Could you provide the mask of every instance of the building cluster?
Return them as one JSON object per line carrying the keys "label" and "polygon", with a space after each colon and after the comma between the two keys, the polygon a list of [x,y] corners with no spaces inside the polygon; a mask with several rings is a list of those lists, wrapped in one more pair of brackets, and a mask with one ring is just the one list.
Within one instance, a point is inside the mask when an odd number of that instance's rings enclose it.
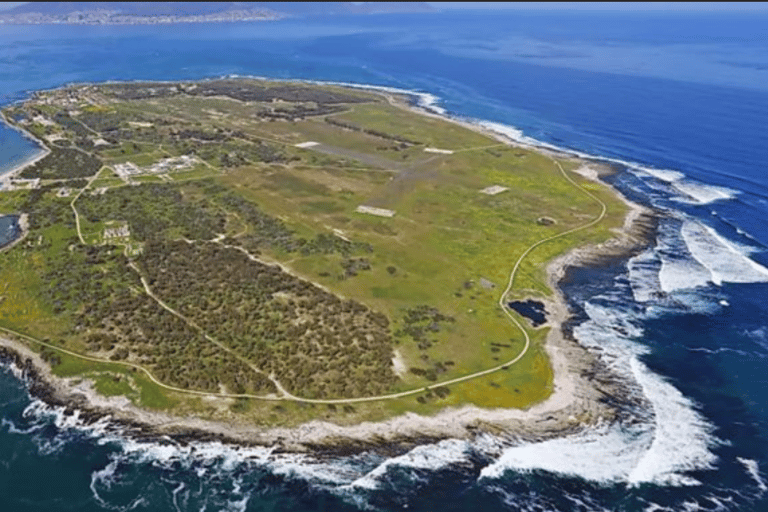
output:
{"label": "building cluster", "polygon": [[117,238],[125,238],[130,236],[130,232],[129,227],[126,223],[116,227],[111,227],[105,228],[103,236],[105,240]]}
{"label": "building cluster", "polygon": [[113,165],[114,172],[120,177],[125,180],[133,176],[144,174],[160,174],[187,169],[193,167],[197,162],[196,157],[189,155],[184,155],[177,157],[167,158],[145,167],[140,167],[131,162],[127,162]]}

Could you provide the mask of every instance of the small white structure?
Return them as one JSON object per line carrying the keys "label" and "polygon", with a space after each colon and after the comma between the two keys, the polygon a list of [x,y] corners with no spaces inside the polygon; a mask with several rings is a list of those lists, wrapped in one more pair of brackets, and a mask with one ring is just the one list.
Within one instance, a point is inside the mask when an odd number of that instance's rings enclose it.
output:
{"label": "small white structure", "polygon": [[188,155],[184,155],[177,157],[164,159],[144,169],[145,172],[156,173],[163,173],[176,170],[183,170],[192,167],[196,162],[195,157]]}
{"label": "small white structure", "polygon": [[54,126],[57,124],[52,121],[41,115],[36,115],[31,119],[35,122],[40,124],[44,126]]}
{"label": "small white structure", "polygon": [[309,141],[301,143],[295,144],[295,147],[306,149],[309,148],[319,145],[319,143],[318,142],[310,141]]}
{"label": "small white structure", "polygon": [[392,210],[362,205],[361,205],[356,208],[357,213],[362,213],[369,214],[382,217],[393,217],[396,212]]}
{"label": "small white structure", "polygon": [[121,226],[105,228],[103,236],[105,240],[109,239],[129,237],[131,233],[127,224],[119,225]]}
{"label": "small white structure", "polygon": [[487,195],[495,195],[505,191],[509,188],[501,186],[495,185],[494,185],[481,190],[480,192]]}
{"label": "small white structure", "polygon": [[97,139],[93,140],[94,146],[99,146],[110,145],[110,143],[102,138],[95,138]]}
{"label": "small white structure", "polygon": [[193,167],[198,161],[193,155],[183,155],[182,156],[163,159],[147,167],[140,168],[135,164],[131,162],[127,162],[120,164],[115,164],[113,167],[116,174],[124,180],[131,176],[149,173],[154,174],[158,174],[181,170]]}
{"label": "small white structure", "polygon": [[432,153],[443,154],[449,155],[455,153],[451,150],[441,149],[436,148],[432,148],[426,147],[428,148],[424,148],[424,152]]}
{"label": "small white structure", "polygon": [[121,164],[115,164],[113,167],[116,174],[120,177],[124,179],[132,175],[141,174],[141,170],[134,163],[130,162],[126,162]]}
{"label": "small white structure", "polygon": [[45,138],[47,141],[52,143],[61,140],[65,139],[65,137],[60,133],[56,133],[45,136]]}

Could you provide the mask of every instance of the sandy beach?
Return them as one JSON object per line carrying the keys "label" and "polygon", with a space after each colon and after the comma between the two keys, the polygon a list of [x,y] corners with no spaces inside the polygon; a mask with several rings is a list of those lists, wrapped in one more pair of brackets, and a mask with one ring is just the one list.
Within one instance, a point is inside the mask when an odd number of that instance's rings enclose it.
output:
{"label": "sandy beach", "polygon": [[[621,384],[607,374],[599,359],[563,333],[562,325],[568,321],[570,314],[558,285],[570,267],[594,264],[604,259],[628,256],[643,247],[655,229],[655,217],[652,211],[631,202],[616,192],[629,208],[623,225],[613,238],[598,245],[579,247],[551,261],[547,267],[548,283],[555,293],[546,303],[548,334],[546,348],[554,373],[553,392],[547,399],[527,409],[483,409],[473,406],[449,407],[432,416],[423,416],[411,413],[380,422],[367,422],[346,426],[315,420],[293,428],[257,429],[248,425],[215,422],[191,417],[177,417],[136,407],[125,397],[104,397],[95,392],[89,380],[59,378],[52,374],[49,366],[23,342],[0,336],[0,346],[5,347],[5,358],[24,371],[31,378],[30,392],[46,402],[82,411],[81,417],[95,419],[107,416],[127,426],[129,431],[152,437],[172,435],[185,439],[218,440],[240,444],[273,446],[286,451],[356,451],[378,447],[407,447],[426,439],[465,438],[488,432],[515,440],[539,440],[571,433],[614,419],[615,411],[601,399],[607,395],[620,399],[626,397]],[[552,157],[573,159],[572,155],[524,144],[479,125],[430,112],[389,93],[382,93],[392,104],[429,116],[453,122],[492,137],[506,144],[542,152]],[[581,159],[582,166],[576,171],[587,179],[598,181],[601,176],[612,172],[609,166]],[[6,174],[3,179],[46,156],[47,151]]]}
{"label": "sandy beach", "polygon": [[22,127],[10,123],[2,112],[0,112],[0,121],[9,127],[22,133],[28,138],[33,141],[41,148],[41,152],[20,163],[11,169],[1,174],[0,175],[0,190],[7,189],[11,187],[11,181],[17,177],[24,169],[36,163],[44,158],[50,153],[50,149],[40,140],[31,133]]}

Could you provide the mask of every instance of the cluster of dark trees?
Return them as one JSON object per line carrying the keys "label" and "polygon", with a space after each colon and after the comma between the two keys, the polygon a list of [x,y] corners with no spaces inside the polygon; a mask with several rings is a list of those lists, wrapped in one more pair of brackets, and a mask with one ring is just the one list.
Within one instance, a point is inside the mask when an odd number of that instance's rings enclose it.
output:
{"label": "cluster of dark trees", "polygon": [[78,138],[86,138],[92,134],[82,123],[74,119],[65,111],[59,111],[54,114],[52,119],[66,130],[73,132]]}
{"label": "cluster of dark trees", "polygon": [[147,183],[136,186],[112,188],[103,194],[97,195],[84,194],[77,202],[78,212],[88,221],[95,222],[114,220],[126,221],[129,225],[132,236],[138,240],[143,241],[161,236],[172,227],[181,236],[190,239],[211,239],[225,230],[226,217],[221,211],[205,199],[193,201],[184,199],[177,184],[159,183]]}
{"label": "cluster of dark trees", "polygon": [[345,272],[339,278],[344,279],[356,276],[360,271],[366,271],[371,269],[370,262],[365,258],[349,258],[342,260],[341,265]]}
{"label": "cluster of dark trees", "polygon": [[51,149],[51,153],[31,166],[27,167],[20,173],[20,177],[28,179],[40,178],[45,179],[63,179],[89,177],[98,172],[102,165],[101,160],[91,155],[79,150],[72,148],[62,148],[54,146]]}
{"label": "cluster of dark trees", "polygon": [[[204,130],[197,128],[175,128],[170,130],[170,134],[173,138],[180,139],[194,139],[201,142],[221,142],[227,140],[236,135],[228,130],[219,129],[209,130]],[[242,131],[237,134],[242,135]]]}
{"label": "cluster of dark trees", "polygon": [[[369,243],[363,242],[355,242],[343,239],[333,234],[320,233],[312,239],[306,240],[300,237],[297,241],[299,245],[299,251],[302,255],[323,254],[339,254],[346,257],[359,252],[369,253],[373,253],[373,248]],[[370,266],[366,259],[365,263],[369,266],[363,270],[369,270]],[[360,264],[360,269],[362,270],[364,265]]]}
{"label": "cluster of dark trees", "polygon": [[155,240],[147,244],[139,262],[155,293],[214,337],[268,373],[274,373],[283,385],[295,394],[310,397],[349,397],[382,393],[397,380],[391,369],[392,343],[387,316],[375,312],[359,302],[341,299],[308,282],[295,277],[276,267],[253,261],[240,251],[213,243],[190,243]]}
{"label": "cluster of dark trees", "polygon": [[28,192],[25,201],[19,208],[20,212],[28,214],[28,219],[30,230],[38,230],[50,226],[62,224],[71,228],[75,228],[75,222],[74,215],[67,201],[50,197],[49,193],[53,190],[61,187],[61,184],[51,184],[41,186]]}
{"label": "cluster of dark trees", "polygon": [[339,254],[347,258],[357,253],[370,253],[374,250],[369,243],[349,241],[332,234],[321,233],[310,239],[298,237],[280,220],[266,213],[254,204],[212,180],[202,180],[185,185],[202,193],[205,197],[192,200],[181,193],[180,185],[169,183],[146,183],[135,186],[114,188],[101,195],[82,195],[78,201],[78,210],[84,219],[93,222],[120,220],[128,222],[133,238],[143,241],[165,236],[172,231],[174,235],[193,240],[210,240],[226,230],[226,212],[236,213],[250,228],[248,233],[237,238],[229,238],[224,241],[229,245],[238,245],[256,256],[262,249],[273,248],[291,253],[298,252],[303,255],[322,254]]}
{"label": "cluster of dark trees", "polygon": [[174,84],[152,83],[141,83],[119,84],[102,86],[102,90],[107,91],[115,97],[125,100],[131,100],[168,97],[184,94],[191,96],[223,96],[245,102],[268,102],[278,100],[289,102],[313,102],[319,105],[368,102],[372,100],[363,97],[301,84],[268,85],[246,80],[212,80],[203,82]]}
{"label": "cluster of dark trees", "polygon": [[293,121],[306,119],[308,117],[315,117],[338,113],[343,111],[343,107],[335,105],[324,105],[320,104],[314,105],[297,104],[289,108],[276,107],[261,111],[255,116],[261,119]]}
{"label": "cluster of dark trees", "polygon": [[431,382],[437,381],[439,375],[448,371],[448,366],[454,365],[453,361],[439,362],[441,361],[434,361],[428,368],[412,367],[409,369],[410,373],[426,379]]}
{"label": "cluster of dark trees", "polygon": [[194,153],[205,160],[226,168],[253,162],[272,163],[285,163],[299,159],[287,155],[274,145],[258,141],[250,144],[233,142],[199,144],[194,141],[180,139],[173,144],[184,153]]}
{"label": "cluster of dark trees", "polygon": [[431,333],[438,333],[441,329],[441,323],[446,322],[454,322],[455,318],[441,314],[438,309],[427,305],[419,305],[405,310],[402,320],[402,327],[393,334],[397,337],[409,337],[414,341],[418,343],[418,348],[422,350],[427,349],[436,341],[427,339],[427,335]]}
{"label": "cluster of dark trees", "polygon": [[[110,109],[111,110],[85,110],[78,115],[78,120],[93,130],[107,135],[118,132],[128,122],[145,122],[149,120],[136,113]],[[170,121],[161,119],[152,119],[151,122],[159,124],[170,124]]]}
{"label": "cluster of dark trees", "polygon": [[326,117],[324,119],[326,123],[356,132],[360,132],[387,140],[397,142],[401,144],[397,149],[404,149],[412,145],[418,145],[423,143],[415,141],[399,136],[390,134],[376,130],[367,128],[363,128],[353,124],[332,118]]}
{"label": "cluster of dark trees", "polygon": [[234,239],[230,238],[225,240],[227,244],[240,246],[253,254],[258,254],[262,249],[270,247],[282,250],[289,253],[298,252],[305,256],[316,254],[340,254],[346,257],[360,252],[371,253],[374,249],[369,243],[349,241],[332,234],[321,233],[308,240],[302,237],[298,237],[280,220],[264,212],[256,205],[210,180],[196,182],[196,186],[200,186],[211,197],[226,210],[235,213],[252,228],[249,233]]}
{"label": "cluster of dark trees", "polygon": [[214,346],[187,323],[164,309],[146,294],[136,292],[142,285],[137,274],[128,267],[127,260],[116,246],[82,246],[74,237],[56,256],[48,261],[49,271],[43,276],[46,286],[43,292],[57,314],[71,316],[75,332],[89,332],[85,340],[90,350],[99,355],[118,361],[129,360],[147,367],[161,382],[183,388],[219,392],[221,383],[231,392],[267,393],[276,391],[270,380],[254,371],[235,357]]}

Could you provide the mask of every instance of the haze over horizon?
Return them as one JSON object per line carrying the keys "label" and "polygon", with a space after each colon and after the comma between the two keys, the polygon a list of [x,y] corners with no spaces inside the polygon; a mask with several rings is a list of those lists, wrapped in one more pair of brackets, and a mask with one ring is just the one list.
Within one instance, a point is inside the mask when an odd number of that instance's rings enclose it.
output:
{"label": "haze over horizon", "polygon": [[[426,2],[439,10],[515,10],[519,11],[530,10],[555,11],[559,10],[568,11],[684,11],[690,12],[709,11],[768,11],[768,4],[759,2],[603,2]],[[5,11],[30,2],[0,2],[0,12]]]}

